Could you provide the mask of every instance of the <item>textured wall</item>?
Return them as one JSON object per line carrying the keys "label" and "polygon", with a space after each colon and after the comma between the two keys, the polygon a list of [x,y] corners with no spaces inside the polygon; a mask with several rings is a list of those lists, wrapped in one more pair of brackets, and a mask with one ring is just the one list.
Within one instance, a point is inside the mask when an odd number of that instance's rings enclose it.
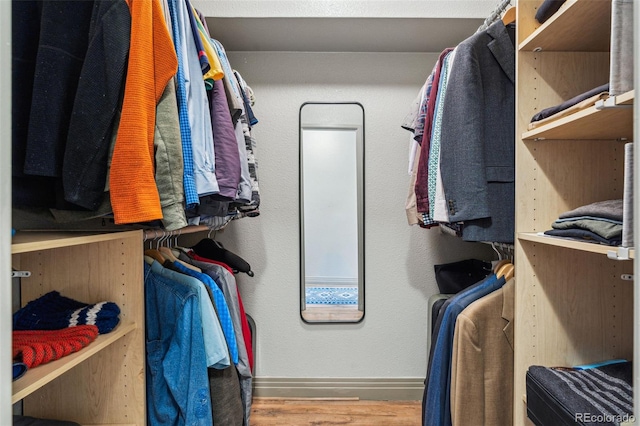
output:
{"label": "textured wall", "polygon": [[[236,222],[218,236],[227,246],[249,260],[256,275],[253,279],[241,274],[238,278],[246,309],[257,323],[257,377],[407,378],[423,377],[426,371],[427,299],[438,290],[433,275],[433,264],[459,260],[474,256],[490,259],[492,252],[487,246],[466,243],[432,230],[409,227],[406,222],[404,204],[408,187],[407,162],[409,133],[401,128],[400,124],[436,59],[436,54],[315,53],[246,52],[229,54],[231,62],[253,89],[256,97],[255,111],[260,123],[253,128],[258,145],[259,175],[262,201],[259,218],[247,218]],[[299,311],[298,117],[300,105],[306,101],[358,101],[365,108],[365,249],[366,311],[364,321],[358,324],[308,325],[301,321]]]}

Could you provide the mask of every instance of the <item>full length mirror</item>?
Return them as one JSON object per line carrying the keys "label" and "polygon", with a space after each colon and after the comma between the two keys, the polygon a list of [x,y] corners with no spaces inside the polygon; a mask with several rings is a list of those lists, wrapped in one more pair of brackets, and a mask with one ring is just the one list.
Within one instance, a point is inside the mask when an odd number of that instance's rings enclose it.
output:
{"label": "full length mirror", "polygon": [[304,321],[311,323],[344,322],[358,322],[364,318],[364,196],[363,183],[364,145],[364,109],[359,103],[304,103],[300,110],[299,128],[300,136],[300,182],[301,316]]}

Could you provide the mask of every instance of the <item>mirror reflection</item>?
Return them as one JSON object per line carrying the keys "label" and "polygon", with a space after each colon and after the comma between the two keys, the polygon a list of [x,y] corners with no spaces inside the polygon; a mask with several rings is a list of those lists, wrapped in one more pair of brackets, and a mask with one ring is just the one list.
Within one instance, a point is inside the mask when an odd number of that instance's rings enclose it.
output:
{"label": "mirror reflection", "polygon": [[364,132],[364,110],[359,103],[304,103],[300,110],[300,169],[301,287],[301,316],[305,322],[359,322],[364,316],[363,164]]}

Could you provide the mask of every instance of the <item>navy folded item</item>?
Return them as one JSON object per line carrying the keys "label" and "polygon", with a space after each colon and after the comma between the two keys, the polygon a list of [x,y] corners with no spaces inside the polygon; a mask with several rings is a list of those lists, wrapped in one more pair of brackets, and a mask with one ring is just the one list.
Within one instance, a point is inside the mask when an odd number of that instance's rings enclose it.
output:
{"label": "navy folded item", "polygon": [[619,246],[621,243],[621,238],[613,239],[607,239],[593,232],[583,229],[552,229],[544,232],[545,236],[546,235],[569,238],[581,241],[594,243],[598,243],[611,246]]}
{"label": "navy folded item", "polygon": [[539,23],[543,23],[556,13],[565,2],[567,0],[545,0],[538,9],[536,13],[535,18]]}
{"label": "navy folded item", "polygon": [[94,325],[98,327],[99,334],[104,334],[113,330],[119,322],[120,308],[113,302],[102,302],[94,304],[87,304],[62,296],[58,291],[52,291],[30,302],[13,314],[13,330],[56,330],[79,325]]}
{"label": "navy folded item", "polygon": [[586,99],[590,98],[603,92],[609,92],[609,83],[605,84],[597,87],[576,96],[555,106],[549,107],[540,111],[532,117],[531,122],[539,121],[543,119],[551,116],[569,108],[572,106],[577,104]]}
{"label": "navy folded item", "polygon": [[37,418],[29,416],[13,415],[13,426],[80,426],[79,424],[71,421],[56,420]]}

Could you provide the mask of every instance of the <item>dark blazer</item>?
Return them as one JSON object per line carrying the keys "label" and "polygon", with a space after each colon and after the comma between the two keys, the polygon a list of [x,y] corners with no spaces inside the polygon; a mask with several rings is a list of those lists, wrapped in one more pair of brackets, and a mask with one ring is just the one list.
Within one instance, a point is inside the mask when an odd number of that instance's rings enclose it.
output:
{"label": "dark blazer", "polygon": [[515,190],[514,174],[515,158],[515,51],[513,43],[502,21],[497,21],[487,29],[473,35],[458,45],[447,88],[443,109],[441,147],[441,175],[451,222],[464,222],[462,237],[468,241],[514,242]]}

